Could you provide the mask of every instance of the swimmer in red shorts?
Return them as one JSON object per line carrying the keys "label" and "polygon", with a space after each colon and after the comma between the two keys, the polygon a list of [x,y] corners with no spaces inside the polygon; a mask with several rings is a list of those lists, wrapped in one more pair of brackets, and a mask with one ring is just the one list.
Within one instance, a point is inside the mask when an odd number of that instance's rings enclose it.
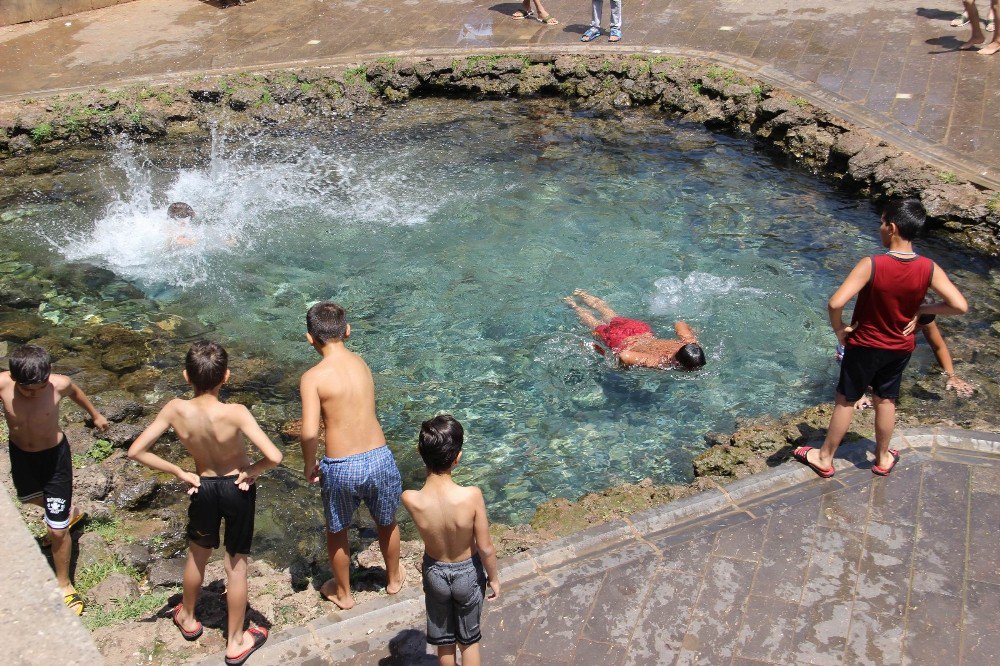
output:
{"label": "swimmer in red shorts", "polygon": [[593,330],[593,335],[610,348],[622,364],[629,366],[637,366],[661,369],[676,367],[686,370],[695,370],[705,365],[705,356],[691,328],[681,320],[676,323],[675,328],[678,338],[669,340],[656,337],[649,325],[641,321],[620,317],[601,299],[578,288],[573,295],[564,299],[574,310],[582,322]]}

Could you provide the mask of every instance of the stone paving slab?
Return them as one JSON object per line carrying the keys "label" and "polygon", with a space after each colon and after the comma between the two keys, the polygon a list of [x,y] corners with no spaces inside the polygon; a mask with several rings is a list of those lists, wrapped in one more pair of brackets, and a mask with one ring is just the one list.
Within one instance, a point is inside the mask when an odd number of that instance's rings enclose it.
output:
{"label": "stone paving slab", "polygon": [[[503,597],[487,605],[483,621],[485,664],[778,664],[999,663],[1000,637],[994,627],[1000,596],[1000,456],[987,452],[1000,438],[999,434],[939,429],[900,430],[893,444],[903,450],[900,463],[889,478],[870,473],[872,441],[843,446],[834,479],[822,480],[794,461],[720,489],[591,529],[513,558],[502,566]],[[433,664],[437,662],[424,640],[422,598],[413,590],[405,600],[316,620],[306,628],[277,634],[255,657],[256,664]]]}
{"label": "stone paving slab", "polygon": [[781,0],[707,0],[698,4],[676,0],[643,0],[625,5],[623,42],[616,46],[601,40],[585,46],[577,41],[589,22],[589,4],[580,0],[550,0],[545,7],[563,22],[555,26],[510,18],[518,2],[481,3],[476,0],[387,0],[375,4],[354,0],[258,0],[223,10],[217,3],[188,0],[139,0],[130,3],[38,23],[0,27],[0,99],[194,71],[347,61],[389,52],[423,52],[460,49],[635,50],[694,54],[727,61],[830,110],[942,168],[1000,189],[1000,57],[955,50],[969,30],[948,27],[959,6],[953,2],[945,9],[931,9],[918,0],[878,3],[873,0],[843,0],[837,3],[801,0],[793,5]]}

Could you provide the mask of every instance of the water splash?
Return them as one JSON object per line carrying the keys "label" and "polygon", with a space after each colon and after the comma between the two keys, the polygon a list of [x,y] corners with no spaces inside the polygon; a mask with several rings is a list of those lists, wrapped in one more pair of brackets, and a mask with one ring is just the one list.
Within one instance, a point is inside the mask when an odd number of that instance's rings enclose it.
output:
{"label": "water splash", "polygon": [[[213,279],[225,290],[227,281],[239,276],[227,274],[226,266],[249,258],[266,247],[276,235],[286,236],[314,232],[317,216],[321,224],[383,226],[424,224],[448,197],[432,186],[435,175],[419,172],[419,161],[407,159],[406,154],[362,151],[340,154],[332,148],[313,145],[303,149],[300,142],[284,147],[252,138],[236,140],[213,128],[208,163],[195,167],[163,172],[149,158],[144,147],[124,139],[119,142],[101,180],[112,198],[90,229],[52,242],[67,259],[95,262],[147,287],[188,288]],[[168,218],[165,208],[177,200],[190,204],[197,214],[189,224]]]}
{"label": "water splash", "polygon": [[724,277],[704,272],[694,271],[682,279],[675,276],[664,277],[655,281],[656,294],[652,297],[651,310],[656,315],[679,315],[689,312],[697,312],[706,307],[718,308],[721,303],[732,304],[762,297],[768,293],[764,290],[746,285],[741,279],[734,277]]}

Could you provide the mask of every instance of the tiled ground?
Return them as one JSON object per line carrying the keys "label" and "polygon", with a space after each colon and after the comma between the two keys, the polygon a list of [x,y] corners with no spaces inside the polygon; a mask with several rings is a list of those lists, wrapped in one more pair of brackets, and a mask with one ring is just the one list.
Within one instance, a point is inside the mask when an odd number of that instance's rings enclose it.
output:
{"label": "tiled ground", "polygon": [[[905,140],[913,138],[964,173],[982,174],[987,183],[1000,183],[1000,57],[955,50],[970,30],[948,26],[960,4],[955,0],[929,7],[921,0],[842,0],[838,2],[767,0],[629,0],[624,6],[624,48],[691,49],[722,57],[736,57],[824,95],[828,104],[859,112],[865,124]],[[255,0],[242,7],[223,9],[213,0],[138,0],[130,3],[60,19],[0,28],[0,97],[177,72],[310,61],[391,51],[530,47],[575,48],[589,21],[590,3],[583,0],[550,0],[545,7],[563,22],[555,26],[510,18],[518,2],[483,3],[476,0],[386,0],[376,3],[357,0]],[[603,39],[585,48],[615,48]]]}
{"label": "tiled ground", "polygon": [[[854,453],[831,481],[802,475],[796,463],[788,463],[782,479],[769,483],[774,490],[735,495],[704,515],[646,533],[642,524],[656,524],[655,511],[633,521],[628,538],[615,537],[612,526],[604,530],[618,544],[575,559],[560,558],[560,549],[533,554],[533,572],[506,586],[501,601],[487,606],[482,647],[487,664],[824,664],[1000,664],[1000,635],[995,628],[1000,605],[1000,456],[990,452],[938,447],[907,450],[889,478],[874,477],[863,451]],[[263,650],[257,663],[431,664],[418,617],[392,630],[336,650],[301,636]],[[977,440],[1000,451],[1000,436]],[[952,445],[965,446],[971,439],[952,433]],[[316,638],[337,629],[331,623],[314,631]]]}

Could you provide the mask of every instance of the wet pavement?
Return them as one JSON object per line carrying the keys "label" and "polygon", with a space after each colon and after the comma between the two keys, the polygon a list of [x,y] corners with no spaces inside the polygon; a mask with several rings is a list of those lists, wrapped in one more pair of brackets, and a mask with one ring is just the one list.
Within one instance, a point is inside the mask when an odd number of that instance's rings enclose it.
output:
{"label": "wet pavement", "polygon": [[698,3],[664,0],[627,3],[624,12],[624,42],[611,46],[604,37],[589,46],[577,41],[589,22],[590,3],[579,0],[551,0],[545,7],[563,23],[553,26],[509,17],[519,3],[479,3],[468,0],[388,0],[374,4],[353,0],[259,0],[224,9],[214,0],[139,0],[125,4],[48,21],[0,28],[0,98],[199,70],[303,64],[400,51],[433,52],[440,49],[512,48],[661,50],[705,55],[728,61],[815,101],[947,170],[998,187],[1000,175],[1000,57],[955,50],[970,30],[948,26],[959,5],[953,1],[933,9],[916,0],[882,3],[866,0],[846,0],[836,3],[806,0],[791,4],[781,0],[710,0]]}
{"label": "wet pavement", "polygon": [[[1000,434],[921,428],[904,432],[893,441],[903,454],[893,473],[885,479],[870,473],[872,441],[842,447],[835,478],[823,481],[795,461],[716,490],[583,532],[502,563],[503,598],[486,606],[483,631],[484,663],[493,664],[829,664],[1000,664],[1000,635],[995,631],[1000,595]],[[276,636],[254,657],[254,664],[436,664],[424,642],[422,600],[413,585],[399,602],[332,615]]]}

